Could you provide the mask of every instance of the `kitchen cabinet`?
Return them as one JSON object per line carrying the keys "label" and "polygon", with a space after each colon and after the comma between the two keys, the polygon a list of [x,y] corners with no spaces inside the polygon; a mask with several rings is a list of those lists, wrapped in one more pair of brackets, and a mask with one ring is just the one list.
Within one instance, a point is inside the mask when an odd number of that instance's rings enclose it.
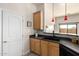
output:
{"label": "kitchen cabinet", "polygon": [[34,45],[35,47],[35,42],[34,38],[31,38],[30,44],[31,42],[30,47],[31,45],[31,51],[34,51],[35,49]]}
{"label": "kitchen cabinet", "polygon": [[59,56],[59,44],[58,43],[50,42],[49,41],[48,48],[48,55],[51,56]]}
{"label": "kitchen cabinet", "polygon": [[59,44],[58,43],[50,42],[46,40],[42,40],[33,38],[31,38],[31,51],[39,55],[44,56],[59,56]]}
{"label": "kitchen cabinet", "polygon": [[39,56],[40,54],[40,40],[36,39],[35,40],[35,54],[36,52]]}
{"label": "kitchen cabinet", "polygon": [[48,54],[48,42],[43,40],[41,40],[41,55],[43,56],[47,56]]}
{"label": "kitchen cabinet", "polygon": [[36,30],[40,30],[41,28],[41,11],[39,11],[34,13],[33,14],[33,28]]}
{"label": "kitchen cabinet", "polygon": [[39,39],[31,38],[31,51],[39,55],[40,55],[40,40]]}

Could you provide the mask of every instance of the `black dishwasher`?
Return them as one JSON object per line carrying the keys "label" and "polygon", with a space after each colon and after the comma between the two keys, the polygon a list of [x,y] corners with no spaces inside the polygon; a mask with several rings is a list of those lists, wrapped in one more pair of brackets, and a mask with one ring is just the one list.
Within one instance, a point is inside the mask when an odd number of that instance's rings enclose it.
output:
{"label": "black dishwasher", "polygon": [[79,56],[79,53],[76,52],[63,45],[61,43],[60,46],[60,56]]}

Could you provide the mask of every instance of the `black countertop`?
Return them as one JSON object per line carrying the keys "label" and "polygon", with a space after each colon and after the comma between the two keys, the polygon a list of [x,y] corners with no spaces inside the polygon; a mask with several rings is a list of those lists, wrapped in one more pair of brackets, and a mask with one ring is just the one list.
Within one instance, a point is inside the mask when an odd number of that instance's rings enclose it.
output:
{"label": "black countertop", "polygon": [[60,44],[61,44],[67,47],[75,52],[79,54],[79,45],[66,40],[60,40]]}
{"label": "black countertop", "polygon": [[72,43],[71,40],[73,39],[69,38],[62,37],[52,36],[48,36],[44,35],[46,36],[42,35],[38,35],[38,37],[35,37],[35,35],[31,35],[30,38],[34,38],[42,40],[46,40],[51,42],[55,42],[63,45],[69,48],[78,53],[79,53],[79,45],[77,44]]}
{"label": "black countertop", "polygon": [[[33,35],[29,36],[32,38],[34,38],[47,41],[52,42],[54,42],[59,43],[59,39],[58,39],[54,37],[54,38],[50,36],[38,35],[40,36],[36,37]],[[54,40],[53,41],[53,39],[54,39]]]}

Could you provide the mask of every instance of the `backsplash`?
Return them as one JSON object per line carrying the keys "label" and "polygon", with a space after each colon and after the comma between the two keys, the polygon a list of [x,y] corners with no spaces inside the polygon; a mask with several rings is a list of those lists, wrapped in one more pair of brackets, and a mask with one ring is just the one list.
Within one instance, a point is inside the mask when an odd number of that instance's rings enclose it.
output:
{"label": "backsplash", "polygon": [[[74,39],[78,38],[77,39],[79,38],[79,37],[75,35],[70,35],[66,34],[54,33],[54,36],[61,37],[69,38]],[[53,33],[46,33],[42,31],[38,31],[38,34],[41,35],[53,36]]]}

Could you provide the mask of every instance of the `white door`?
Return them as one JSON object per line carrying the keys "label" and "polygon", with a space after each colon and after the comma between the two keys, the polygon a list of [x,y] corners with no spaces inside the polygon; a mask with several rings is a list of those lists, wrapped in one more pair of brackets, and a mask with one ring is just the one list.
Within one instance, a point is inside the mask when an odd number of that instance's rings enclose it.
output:
{"label": "white door", "polygon": [[3,11],[3,55],[6,56],[18,56],[22,55],[22,17],[16,15],[12,13],[7,11]]}

